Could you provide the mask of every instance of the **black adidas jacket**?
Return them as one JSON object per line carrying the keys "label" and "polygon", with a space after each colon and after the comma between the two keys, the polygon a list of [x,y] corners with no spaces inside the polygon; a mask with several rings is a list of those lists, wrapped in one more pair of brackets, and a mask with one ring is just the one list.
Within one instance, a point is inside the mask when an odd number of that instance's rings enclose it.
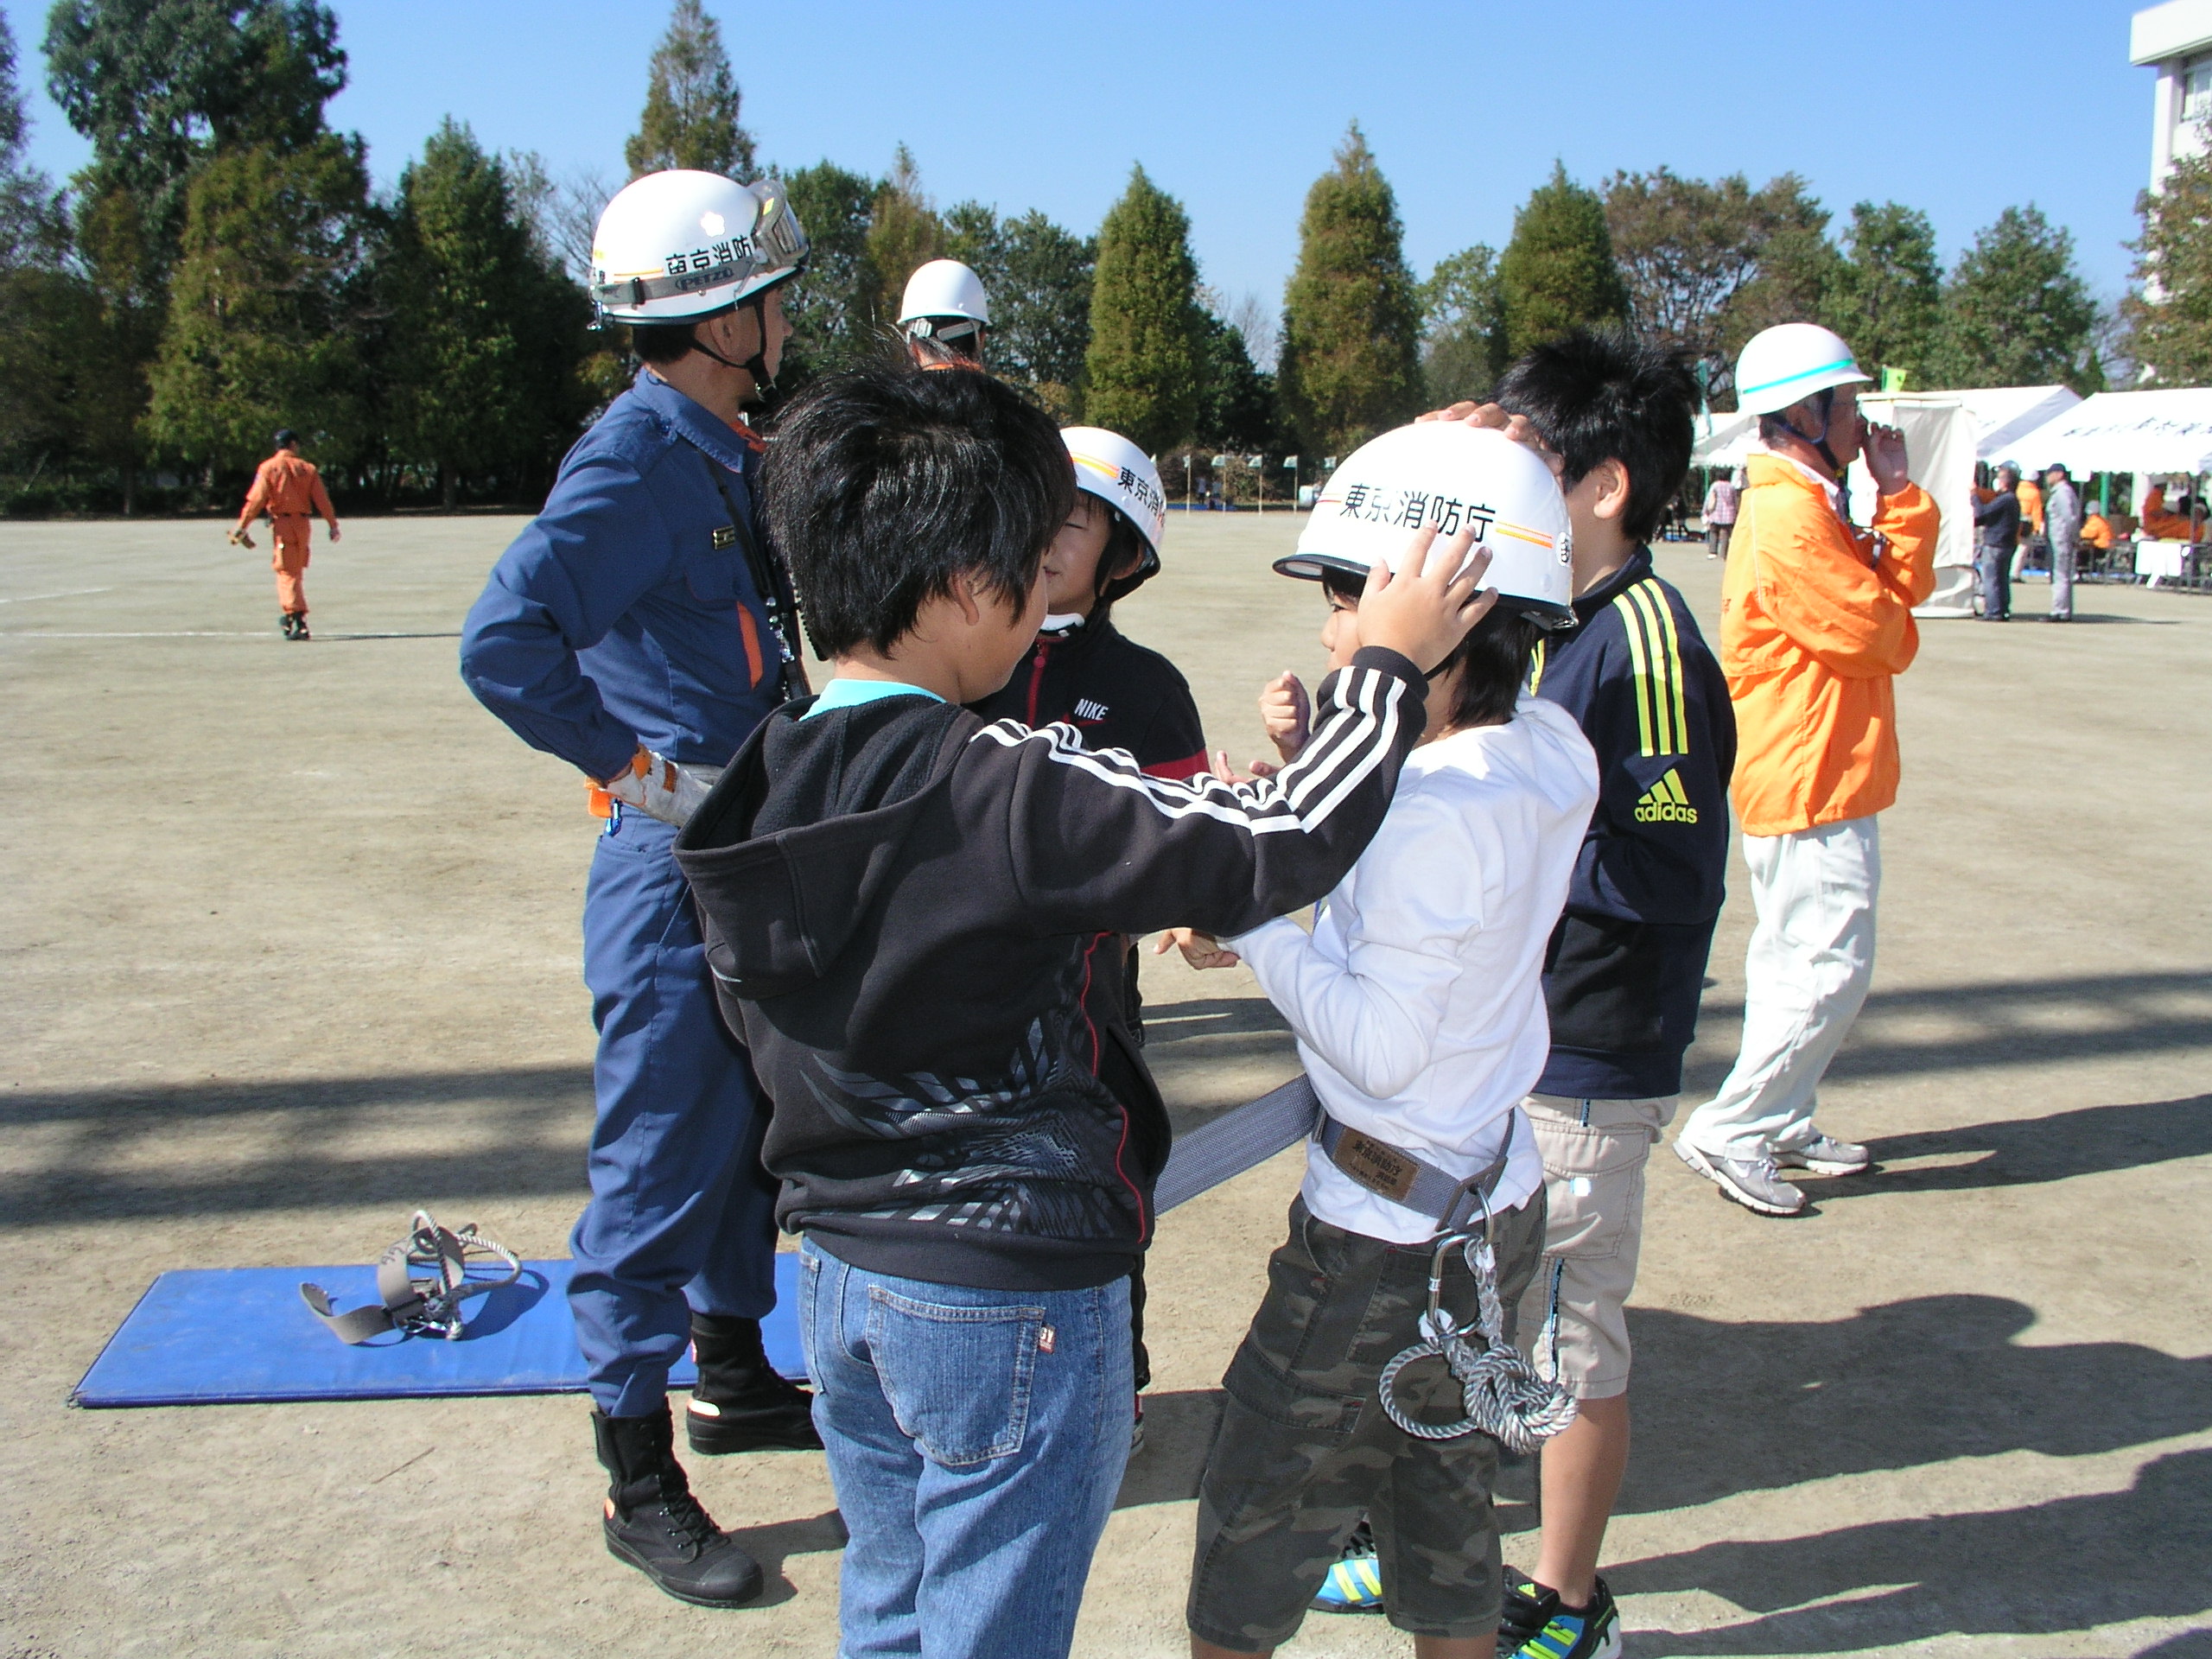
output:
{"label": "black adidas jacket", "polygon": [[1185,678],[1166,658],[1126,638],[1109,617],[1057,632],[1040,633],[1035,645],[1000,693],[970,706],[987,719],[1015,719],[1033,728],[1060,721],[1074,724],[1090,749],[1125,749],[1152,776],[1183,779],[1207,771],[1209,763],[1198,712]]}
{"label": "black adidas jacket", "polygon": [[1087,987],[1113,969],[1114,936],[1186,924],[1230,935],[1320,898],[1348,872],[1379,825],[1425,717],[1422,677],[1396,652],[1368,649],[1321,688],[1316,740],[1276,779],[1236,785],[1149,779],[1126,753],[1089,751],[1065,725],[1037,731],[915,696],[896,696],[802,719],[808,704],[789,704],[763,723],[676,841],[676,856],[696,895],[719,995],[773,1104],[763,1160],[782,1184],[778,1218],[854,1266],[941,1282],[1016,1291],[1095,1287],[1129,1273],[1152,1230],[1151,1192],[1170,1141],[1163,1104],[1125,1027]]}
{"label": "black adidas jacket", "polygon": [[1656,575],[1648,549],[1639,548],[1615,576],[1573,602],[1578,627],[1547,637],[1532,671],[1531,689],[1574,715],[1598,756],[1601,792],[1578,861],[1565,912],[1549,945],[1545,983],[1554,1046],[1538,1091],[1572,1097],[1630,1098],[1678,1093],[1682,1056],[1692,1040],[1712,933],[1723,902],[1730,822],[1726,791],[1736,753],[1735,723],[1724,677],[1680,593]]}

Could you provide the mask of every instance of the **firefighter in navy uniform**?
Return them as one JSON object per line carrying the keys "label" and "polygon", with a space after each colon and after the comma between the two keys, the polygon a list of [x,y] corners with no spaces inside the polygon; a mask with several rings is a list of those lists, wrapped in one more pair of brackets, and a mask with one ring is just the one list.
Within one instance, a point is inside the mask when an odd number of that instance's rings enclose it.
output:
{"label": "firefighter in navy uniform", "polygon": [[675,832],[761,719],[804,687],[789,582],[761,538],[755,500],[762,445],[742,416],[771,384],[786,338],[779,288],[803,270],[807,241],[777,182],[747,186],[704,172],[671,169],[634,181],[609,203],[594,238],[594,296],[607,317],[630,324],[644,369],[569,454],[543,511],[501,557],[465,626],[461,670],[474,694],[527,742],[578,767],[603,823],[583,902],[584,968],[598,1039],[588,1203],[573,1233],[569,1296],[594,1400],[596,1451],[612,1478],[604,1512],[607,1548],[675,1598],[708,1607],[737,1605],[760,1593],[762,1571],[698,1505],[674,1452],[668,1373],[691,1344],[701,1373],[686,1412],[690,1447],[702,1452],[818,1446],[807,1395],[766,1363],[759,1323],[775,1304],[773,1188],[759,1162],[765,1119],[746,1054],[720,1020],[690,894],[671,853]]}

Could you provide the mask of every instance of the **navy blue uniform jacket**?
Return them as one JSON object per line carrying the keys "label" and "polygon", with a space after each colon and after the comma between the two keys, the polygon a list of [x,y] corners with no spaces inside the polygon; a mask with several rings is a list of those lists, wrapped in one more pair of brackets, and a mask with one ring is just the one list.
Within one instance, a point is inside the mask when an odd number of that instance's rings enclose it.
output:
{"label": "navy blue uniform jacket", "polygon": [[543,510],[500,557],[463,628],[461,676],[478,698],[527,742],[603,779],[624,769],[640,744],[679,763],[724,767],[765,715],[784,700],[781,654],[732,520],[734,510],[759,537],[753,492],[760,457],[731,426],[649,372],[643,372],[569,452]]}
{"label": "navy blue uniform jacket", "polygon": [[1532,670],[1530,688],[1575,717],[1598,756],[1601,791],[1573,875],[1565,912],[1548,946],[1545,982],[1553,1047],[1537,1091],[1562,1096],[1622,1099],[1677,1094],[1683,1054],[1692,1040],[1711,938],[1723,901],[1730,821],[1727,789],[1736,753],[1736,729],[1725,679],[1681,594],[1655,575],[1649,549],[1638,548],[1620,572],[1573,602],[1579,626],[1546,637]]}

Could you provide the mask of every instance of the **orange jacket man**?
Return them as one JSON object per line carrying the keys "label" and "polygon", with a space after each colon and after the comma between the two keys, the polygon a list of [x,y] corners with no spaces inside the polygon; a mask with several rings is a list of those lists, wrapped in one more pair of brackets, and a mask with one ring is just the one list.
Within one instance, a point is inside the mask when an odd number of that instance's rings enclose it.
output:
{"label": "orange jacket man", "polygon": [[260,464],[230,540],[238,545],[253,547],[248,527],[265,512],[272,524],[272,561],[282,613],[279,625],[287,639],[309,639],[302,575],[308,563],[311,516],[321,515],[334,543],[340,539],[340,531],[328,493],[315,467],[301,458],[296,434],[286,428],[275,434],[276,453]]}
{"label": "orange jacket man", "polygon": [[[1763,1214],[1794,1214],[1805,1199],[1780,1168],[1847,1174],[1868,1166],[1866,1148],[1821,1133],[1812,1122],[1818,1082],[1856,1017],[1871,981],[1879,859],[1876,816],[1895,800],[1899,772],[1891,677],[1911,664],[1919,642],[1911,609],[1931,594],[1939,509],[1909,478],[1904,438],[1891,429],[1868,427],[1858,412],[1855,386],[1866,381],[1841,339],[1810,324],[1787,324],[1765,331],[1745,346],[1738,371],[1738,408],[1758,415],[1764,452],[1751,455],[1724,588],[1720,650],[1739,734],[1732,794],[1741,822],[1758,919],[1748,952],[1745,1010],[1740,1057],[1718,1094],[1689,1117],[1675,1146],[1679,1155],[1732,1198]],[[1871,536],[1849,524],[1839,480],[1862,452],[1881,495]]]}

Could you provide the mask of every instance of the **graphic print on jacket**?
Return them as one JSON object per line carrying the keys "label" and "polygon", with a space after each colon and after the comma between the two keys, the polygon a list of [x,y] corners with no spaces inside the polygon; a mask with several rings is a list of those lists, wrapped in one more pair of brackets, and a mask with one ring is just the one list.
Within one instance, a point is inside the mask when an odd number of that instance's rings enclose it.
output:
{"label": "graphic print on jacket", "polygon": [[1170,1141],[1164,1106],[1119,1012],[1115,938],[1183,924],[1231,934],[1317,899],[1338,881],[1374,834],[1423,721],[1424,683],[1404,658],[1371,648],[1323,685],[1308,751],[1275,779],[1240,785],[1149,778],[1126,752],[1090,750],[1067,725],[1033,730],[912,695],[803,715],[810,704],[790,704],[766,721],[676,842],[700,909],[719,995],[774,1105],[763,1157],[782,1185],[778,1218],[853,1265],[942,1282],[1015,1290],[1099,1286],[1128,1273],[1151,1231],[1151,1191]]}

